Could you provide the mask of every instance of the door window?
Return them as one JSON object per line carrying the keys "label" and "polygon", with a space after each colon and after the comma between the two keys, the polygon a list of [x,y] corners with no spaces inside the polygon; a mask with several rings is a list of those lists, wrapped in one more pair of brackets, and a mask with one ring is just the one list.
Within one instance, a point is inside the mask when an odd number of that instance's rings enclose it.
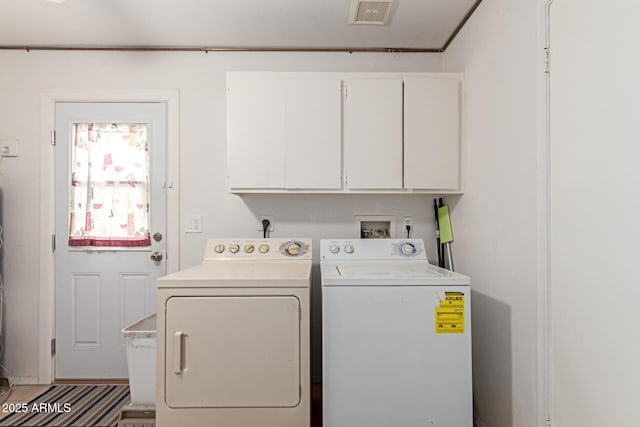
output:
{"label": "door window", "polygon": [[73,123],[72,129],[71,178],[69,197],[69,246],[94,247],[142,247],[151,246],[149,228],[149,169],[147,124],[140,123]]}

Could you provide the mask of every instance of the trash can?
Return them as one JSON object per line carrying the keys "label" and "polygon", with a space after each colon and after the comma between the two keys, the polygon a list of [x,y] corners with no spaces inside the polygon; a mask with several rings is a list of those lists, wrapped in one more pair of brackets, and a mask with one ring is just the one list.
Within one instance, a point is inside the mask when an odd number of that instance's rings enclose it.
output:
{"label": "trash can", "polygon": [[134,405],[155,405],[156,399],[156,345],[157,341],[156,334],[156,315],[155,313],[130,325],[122,330],[125,340],[131,402]]}

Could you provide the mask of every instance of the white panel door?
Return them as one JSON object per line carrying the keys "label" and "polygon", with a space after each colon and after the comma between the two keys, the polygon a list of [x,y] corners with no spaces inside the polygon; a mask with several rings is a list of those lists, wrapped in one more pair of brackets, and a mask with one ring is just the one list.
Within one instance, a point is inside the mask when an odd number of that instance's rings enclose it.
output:
{"label": "white panel door", "polygon": [[172,297],[166,303],[166,339],[165,355],[166,403],[171,407],[237,408],[242,407],[296,407],[300,402],[300,332],[300,302],[295,296],[251,296],[241,297],[214,296],[210,297]]}
{"label": "white panel door", "polygon": [[342,118],[341,101],[341,80],[336,77],[309,77],[299,78],[291,77],[286,80],[285,109],[285,136],[286,140],[285,161],[285,183],[287,189],[341,189],[341,139],[342,131],[341,122]]}
{"label": "white panel door", "polygon": [[228,74],[227,79],[227,159],[228,185],[230,189],[281,189],[285,187],[284,163],[285,159],[284,104],[284,79],[277,76],[257,76]]}
{"label": "white panel door", "polygon": [[344,114],[344,153],[345,187],[349,189],[402,189],[402,87],[403,83],[401,79],[350,79],[345,81]]}
{"label": "white panel door", "polygon": [[[547,146],[548,190],[543,208],[548,209],[548,234],[536,234],[542,243],[548,235],[548,246],[543,256],[548,256],[549,278],[544,282],[547,300],[549,342],[539,352],[549,364],[549,389],[545,390],[552,426],[598,427],[602,426],[633,427],[640,425],[638,413],[638,384],[640,380],[640,342],[638,253],[640,206],[640,134],[639,130],[640,66],[639,38],[640,2],[620,0],[587,3],[577,0],[563,0],[550,5],[549,141]],[[529,169],[524,178],[531,180],[537,176]],[[544,176],[544,167],[540,164],[537,177]],[[534,127],[534,117],[527,117],[529,127]]]}
{"label": "white panel door", "polygon": [[[155,311],[155,279],[165,273],[165,259],[154,261],[149,257],[155,252],[164,255],[166,245],[165,238],[166,205],[164,184],[166,172],[166,107],[164,103],[56,103],[56,188],[55,309],[55,335],[56,339],[55,378],[127,378],[127,370],[124,341],[121,329]],[[127,123],[146,124],[149,157],[150,189],[149,199],[150,235],[158,233],[148,246],[133,248],[88,248],[69,245],[70,215],[69,196],[72,179],[70,170],[73,123],[98,123]]]}
{"label": "white panel door", "polygon": [[404,80],[404,187],[411,189],[459,189],[459,80],[450,78],[407,77]]}

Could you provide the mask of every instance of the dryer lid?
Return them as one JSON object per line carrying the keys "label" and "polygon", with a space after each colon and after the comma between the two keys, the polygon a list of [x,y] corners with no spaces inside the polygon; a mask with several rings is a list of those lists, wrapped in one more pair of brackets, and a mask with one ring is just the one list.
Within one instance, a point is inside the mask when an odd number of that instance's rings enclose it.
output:
{"label": "dryer lid", "polygon": [[257,287],[263,288],[274,287],[309,287],[311,275],[311,260],[299,260],[277,261],[271,260],[249,261],[217,261],[207,260],[198,266],[177,272],[158,279],[157,288],[188,287],[209,287],[216,288]]}

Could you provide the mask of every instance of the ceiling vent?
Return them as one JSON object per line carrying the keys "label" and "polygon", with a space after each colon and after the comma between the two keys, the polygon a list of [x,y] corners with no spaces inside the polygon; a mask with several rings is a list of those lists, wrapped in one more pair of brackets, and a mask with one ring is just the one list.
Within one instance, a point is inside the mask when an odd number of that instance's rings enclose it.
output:
{"label": "ceiling vent", "polygon": [[384,25],[389,21],[393,0],[370,1],[356,0],[352,0],[350,10],[348,24],[355,24]]}

